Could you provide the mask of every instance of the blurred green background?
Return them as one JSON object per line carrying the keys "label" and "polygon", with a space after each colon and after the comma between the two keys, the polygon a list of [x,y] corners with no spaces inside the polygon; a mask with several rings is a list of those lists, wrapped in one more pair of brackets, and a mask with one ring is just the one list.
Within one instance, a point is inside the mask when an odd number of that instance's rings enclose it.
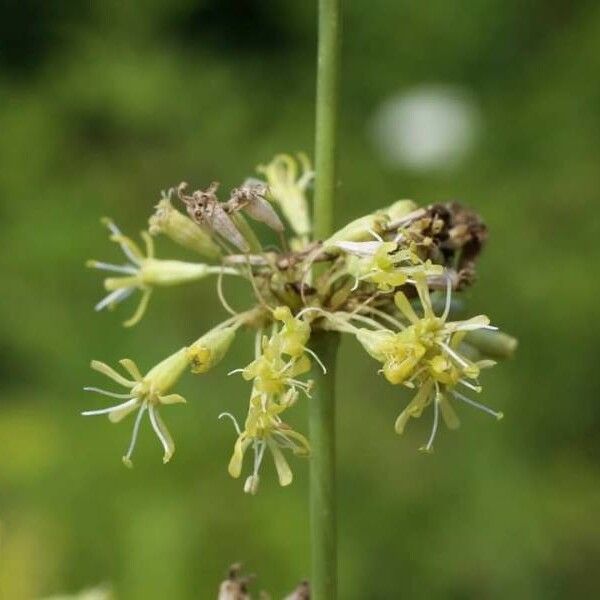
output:
{"label": "blurred green background", "polygon": [[[119,325],[134,306],[96,315],[91,308],[102,295],[100,274],[84,270],[85,258],[117,259],[97,219],[109,214],[131,235],[143,228],[161,190],[184,179],[200,187],[217,178],[229,189],[278,151],[312,151],[316,25],[315,3],[278,0],[148,0],[142,3],[25,0],[5,4],[0,24],[0,391],[0,597],[7,600],[33,599],[108,582],[122,599],[213,598],[229,563],[239,560],[259,576],[255,589],[268,589],[277,599],[308,574],[307,463],[295,460],[293,487],[278,488],[270,463],[259,496],[247,497],[225,470],[235,436],[230,424],[216,421],[223,409],[244,416],[248,386],[225,373],[248,360],[252,340],[242,335],[224,365],[202,378],[185,377],[178,389],[190,403],[164,412],[178,446],[173,462],[163,467],[158,442],[144,426],[133,472],[119,462],[129,439],[131,423],[113,426],[104,419],[83,419],[78,412],[102,403],[80,389],[102,380],[88,369],[91,357],[110,362],[132,356],[144,369],[197,336],[223,315],[210,282],[157,292],[142,323],[130,332]],[[501,423],[461,406],[462,429],[440,432],[433,457],[416,452],[429,432],[429,417],[413,422],[402,439],[393,432],[393,422],[408,396],[376,376],[377,365],[349,342],[342,347],[339,383],[339,514],[341,598],[576,598],[599,597],[600,523],[598,308],[600,121],[600,4],[591,0],[473,0],[459,3],[346,0],[340,186],[337,225],[404,196],[425,203],[458,198],[481,213],[491,229],[490,242],[479,265],[479,283],[467,294],[471,312],[489,313],[494,322],[521,339],[517,358],[484,375],[484,401],[506,413]],[[455,86],[467,94],[478,110],[479,134],[468,152],[452,166],[415,168],[386,160],[373,142],[372,123],[378,108],[389,98],[423,85]],[[158,249],[163,258],[186,255],[162,239]],[[297,408],[294,424],[305,431],[303,407]]]}

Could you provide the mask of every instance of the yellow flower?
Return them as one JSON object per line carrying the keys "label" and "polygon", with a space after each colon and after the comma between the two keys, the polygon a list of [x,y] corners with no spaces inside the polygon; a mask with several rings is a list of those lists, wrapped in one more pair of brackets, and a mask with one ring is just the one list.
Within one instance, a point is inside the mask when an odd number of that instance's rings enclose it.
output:
{"label": "yellow flower", "polygon": [[236,270],[232,268],[171,260],[159,260],[154,258],[154,242],[146,231],[141,234],[146,246],[146,256],[137,244],[127,237],[123,235],[116,225],[109,219],[102,220],[111,233],[111,240],[118,243],[129,262],[123,265],[117,265],[96,261],[88,261],[88,266],[105,271],[122,274],[124,276],[105,279],[104,286],[110,293],[95,306],[96,311],[111,308],[126,299],[137,290],[142,291],[142,296],[134,315],[123,324],[127,327],[133,326],[141,320],[148,306],[153,287],[158,286],[163,287],[177,285],[198,280],[213,274],[239,274]]}
{"label": "yellow flower", "polygon": [[312,381],[305,382],[297,379],[297,377],[308,372],[312,366],[308,357],[304,354],[286,359],[283,355],[283,348],[282,339],[275,335],[270,339],[264,336],[261,343],[262,353],[241,371],[244,379],[248,381],[253,380],[256,388],[260,393],[277,394],[283,394],[288,388],[293,390],[297,388],[303,391],[306,395],[310,395]]}
{"label": "yellow flower", "polygon": [[309,396],[313,381],[300,381],[298,377],[308,372],[312,365],[307,353],[314,357],[325,373],[325,367],[315,353],[306,347],[311,333],[310,325],[300,318],[294,317],[288,307],[282,306],[273,309],[273,318],[284,323],[281,328],[273,333],[270,337],[257,335],[256,356],[254,360],[244,368],[231,371],[230,374],[241,372],[244,379],[248,381],[253,380],[257,392],[277,395],[285,393],[289,389],[300,390]]}
{"label": "yellow flower", "polygon": [[234,417],[228,413],[223,413],[220,417],[226,416],[232,419],[238,435],[228,469],[231,476],[237,479],[241,475],[245,453],[251,447],[253,451],[254,458],[252,473],[245,481],[244,491],[253,495],[257,493],[259,484],[259,472],[267,447],[272,454],[280,485],[285,486],[291,484],[293,477],[291,469],[281,449],[291,449],[295,455],[306,456],[310,455],[310,447],[307,439],[301,434],[295,431],[282,421],[279,415],[296,401],[297,391],[289,390],[286,394],[279,396],[280,400],[274,400],[275,396],[261,393],[255,388],[252,395],[248,414],[243,432],[239,427]]}
{"label": "yellow flower", "polygon": [[479,393],[482,389],[477,379],[482,368],[494,366],[494,360],[472,361],[460,353],[460,345],[465,334],[470,331],[492,329],[486,316],[482,314],[464,321],[448,321],[452,288],[448,285],[445,309],[441,316],[435,316],[425,276],[417,274],[413,277],[423,312],[420,318],[403,292],[397,292],[394,299],[398,309],[409,324],[396,332],[386,329],[358,329],[355,333],[357,339],[371,356],[383,364],[382,371],[389,383],[419,388],[414,397],[396,420],[395,428],[398,433],[402,433],[409,418],[418,418],[429,404],[434,403],[434,415],[432,432],[427,443],[422,449],[428,452],[432,451],[440,414],[449,428],[457,428],[460,422],[449,400],[451,396],[500,419],[503,415],[463,395],[455,388],[460,385]]}
{"label": "yellow flower", "polygon": [[360,281],[368,281],[377,285],[379,290],[387,292],[403,285],[416,275],[437,276],[443,273],[443,267],[432,263],[430,260],[424,261],[420,258],[413,247],[406,247],[400,248],[397,241],[384,241],[377,233],[371,232],[377,239],[370,241],[361,242],[343,241],[337,241],[333,245],[349,254],[348,270],[351,275],[355,277],[357,286]]}
{"label": "yellow flower", "polygon": [[106,414],[111,422],[117,423],[134,411],[138,411],[134,424],[131,442],[127,452],[123,459],[126,466],[131,466],[131,458],[137,439],[143,415],[147,410],[152,427],[164,448],[163,463],[169,462],[175,448],[171,435],[159,415],[159,406],[186,402],[181,395],[168,393],[189,365],[194,373],[204,373],[221,361],[229,348],[235,336],[236,329],[244,322],[240,318],[237,323],[230,325],[223,324],[206,333],[190,346],[182,348],[156,365],[144,377],[131,359],[124,359],[119,362],[127,372],[129,378],[119,373],[103,362],[92,360],[91,367],[128,389],[126,393],[117,393],[94,387],[85,387],[84,391],[90,391],[121,400],[119,404],[105,408],[82,412],[84,416],[102,415]]}
{"label": "yellow flower", "polygon": [[288,306],[281,306],[273,309],[273,315],[275,319],[283,322],[283,326],[277,334],[281,344],[281,352],[292,357],[297,357],[307,350],[306,345],[310,337],[311,332],[310,325],[305,321],[298,318],[294,318]]}
{"label": "yellow flower", "polygon": [[130,378],[123,376],[106,364],[99,361],[92,361],[91,367],[129,390],[125,393],[116,393],[93,387],[85,387],[85,391],[97,392],[103,395],[123,400],[123,402],[111,407],[83,412],[83,416],[89,416],[107,414],[111,422],[117,423],[137,409],[131,441],[123,460],[126,466],[132,467],[131,458],[137,439],[142,418],[147,410],[153,430],[162,444],[164,451],[163,462],[167,463],[173,455],[175,448],[173,440],[159,413],[159,406],[186,402],[181,395],[168,393],[189,364],[187,349],[184,347],[155,366],[144,377],[131,359],[124,359],[119,362],[127,372]]}

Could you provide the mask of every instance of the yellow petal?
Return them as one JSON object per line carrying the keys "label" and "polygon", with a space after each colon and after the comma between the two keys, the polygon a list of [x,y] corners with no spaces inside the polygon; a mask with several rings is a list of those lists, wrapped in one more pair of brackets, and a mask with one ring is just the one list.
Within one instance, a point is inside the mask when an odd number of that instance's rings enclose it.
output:
{"label": "yellow petal", "polygon": [[143,377],[136,364],[133,360],[125,358],[127,359],[122,359],[118,362],[129,372],[129,374],[133,377],[135,381],[142,381]]}
{"label": "yellow petal", "polygon": [[394,299],[395,304],[407,320],[408,319],[411,323],[415,323],[419,321],[419,318],[415,312],[412,306],[403,292],[400,291],[395,294]]}
{"label": "yellow petal", "polygon": [[165,465],[170,460],[174,453],[175,449],[175,445],[169,431],[160,416],[158,409],[154,406],[149,406],[149,415],[152,426],[164,449],[163,462]]}
{"label": "yellow petal", "polygon": [[114,381],[126,387],[130,388],[135,386],[136,381],[131,381],[127,379],[105,363],[100,361],[94,360],[91,363],[91,368],[105,375]]}
{"label": "yellow petal", "polygon": [[286,486],[292,483],[293,475],[288,463],[280,448],[272,440],[268,440],[267,442],[273,456],[278,477],[281,486]]}
{"label": "yellow petal", "polygon": [[178,394],[167,394],[169,395],[159,396],[159,400],[161,404],[168,405],[172,404],[187,403],[186,399],[182,396]]}
{"label": "yellow petal", "polygon": [[423,409],[428,403],[430,399],[430,395],[433,385],[433,381],[430,379],[423,383],[411,401],[398,417],[395,424],[395,429],[398,434],[402,434],[410,416],[411,417],[415,418],[421,415]]}
{"label": "yellow petal", "polygon": [[118,423],[126,417],[132,412],[139,408],[139,404],[131,404],[133,405],[111,411],[108,415],[109,420],[113,423]]}
{"label": "yellow petal", "polygon": [[446,425],[450,429],[457,429],[460,425],[460,421],[453,408],[448,400],[444,395],[440,395],[439,404],[441,411],[442,417]]}
{"label": "yellow petal", "polygon": [[151,293],[151,289],[147,289],[142,292],[142,297],[136,310],[132,317],[122,324],[126,327],[131,327],[138,323],[142,318],[147,308],[150,299]]}
{"label": "yellow petal", "polygon": [[234,450],[228,466],[228,471],[231,477],[235,478],[239,478],[242,468],[244,455],[251,442],[252,441],[243,434],[238,437],[234,446]]}

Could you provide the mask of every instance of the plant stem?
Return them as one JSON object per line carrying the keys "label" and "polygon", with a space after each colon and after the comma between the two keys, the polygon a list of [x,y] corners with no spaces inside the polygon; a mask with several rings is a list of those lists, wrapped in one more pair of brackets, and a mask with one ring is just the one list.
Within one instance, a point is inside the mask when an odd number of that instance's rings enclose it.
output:
{"label": "plant stem", "polygon": [[315,166],[316,170],[315,189],[314,234],[316,239],[324,240],[331,235],[333,226],[333,205],[336,182],[336,143],[340,45],[341,37],[341,0],[319,0],[319,17],[316,112],[315,151]]}
{"label": "plant stem", "polygon": [[[311,599],[316,600],[335,600],[337,593],[337,557],[335,467],[335,363],[340,334],[329,332],[318,332],[313,336],[312,347],[327,367],[329,373],[323,374],[316,366],[313,372],[315,391],[309,405],[309,428],[312,450],[310,470],[311,575]],[[333,210],[336,182],[336,147],[339,63],[341,28],[341,0],[319,0],[317,84],[315,148],[315,165],[316,171],[314,209],[314,235],[316,240],[324,240],[331,235],[333,227]]]}
{"label": "plant stem", "polygon": [[335,417],[335,364],[339,339],[339,334],[332,332],[316,332],[311,339],[311,346],[328,368],[326,375],[315,365],[312,376],[315,381],[313,396],[309,402],[309,433],[312,451],[310,467],[310,519],[311,541],[311,600],[335,600],[337,593],[337,540],[336,536]]}

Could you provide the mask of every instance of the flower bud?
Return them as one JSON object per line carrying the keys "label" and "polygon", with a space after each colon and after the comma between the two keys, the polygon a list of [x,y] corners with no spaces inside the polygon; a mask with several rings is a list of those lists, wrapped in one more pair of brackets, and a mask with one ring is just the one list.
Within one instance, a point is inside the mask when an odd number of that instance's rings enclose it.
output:
{"label": "flower bud", "polygon": [[367,329],[359,329],[356,335],[356,339],[363,347],[369,355],[379,362],[384,362],[388,353],[395,336],[393,332],[389,330],[379,330],[375,331]]}
{"label": "flower bud", "polygon": [[215,268],[203,263],[191,263],[174,260],[168,260],[148,259],[143,262],[141,267],[139,276],[142,283],[151,286],[169,286],[182,284],[201,279],[213,273]]}
{"label": "flower bud", "polygon": [[211,259],[217,259],[222,255],[218,246],[202,228],[185,215],[173,207],[169,198],[164,196],[156,207],[156,212],[149,218],[149,233],[154,236],[162,233],[176,243]]}
{"label": "flower bud", "polygon": [[162,395],[170,389],[175,384],[189,364],[190,360],[187,354],[187,348],[183,348],[165,359],[151,369],[143,379],[140,385],[148,386],[156,395]]}
{"label": "flower bud", "polygon": [[200,374],[207,372],[222,360],[229,349],[235,337],[236,327],[231,326],[210,331],[189,347],[187,349],[187,356],[191,364],[191,369],[193,373]]}
{"label": "flower bud", "polygon": [[387,215],[375,213],[374,214],[366,215],[355,220],[345,226],[336,232],[327,240],[323,244],[328,250],[330,246],[334,246],[339,242],[354,242],[369,241],[373,239],[373,232],[378,234],[382,232],[383,227],[388,220]]}
{"label": "flower bud", "polygon": [[464,340],[471,346],[477,349],[483,356],[499,360],[512,358],[518,345],[517,339],[503,332],[480,329],[479,330],[469,331]]}
{"label": "flower bud", "polygon": [[297,235],[304,236],[310,234],[311,228],[306,190],[314,175],[307,157],[303,154],[297,155],[303,171],[299,178],[296,160],[290,155],[281,154],[276,156],[268,165],[262,165],[257,168],[258,172],[265,175],[267,182],[270,196],[280,207],[287,220]]}
{"label": "flower bud", "polygon": [[388,216],[391,221],[395,221],[407,215],[416,210],[418,206],[415,202],[411,200],[403,199],[395,202],[381,211],[384,215]]}

